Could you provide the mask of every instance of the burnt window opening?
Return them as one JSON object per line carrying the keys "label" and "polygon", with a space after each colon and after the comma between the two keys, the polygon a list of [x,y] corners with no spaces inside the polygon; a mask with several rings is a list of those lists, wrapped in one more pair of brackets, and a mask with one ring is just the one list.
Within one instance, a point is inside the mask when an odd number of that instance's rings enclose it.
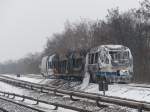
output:
{"label": "burnt window opening", "polygon": [[129,52],[127,51],[128,52],[124,52],[123,55],[123,59],[129,59]]}
{"label": "burnt window opening", "polygon": [[89,60],[88,58],[89,64],[93,64],[94,58],[94,54],[89,54]]}
{"label": "burnt window opening", "polygon": [[89,64],[93,64],[98,63],[98,51],[97,53],[89,54],[88,61]]}
{"label": "burnt window opening", "polygon": [[91,64],[91,54],[89,54],[88,57],[88,64]]}
{"label": "burnt window opening", "polygon": [[95,59],[94,63],[98,63],[98,53],[95,53]]}
{"label": "burnt window opening", "polygon": [[115,60],[117,57],[117,52],[113,51],[109,51],[110,57],[111,55],[112,60]]}
{"label": "burnt window opening", "polygon": [[54,66],[53,62],[48,62],[48,69],[50,69],[54,68]]}
{"label": "burnt window opening", "polygon": [[91,54],[91,64],[95,63],[94,62],[94,54]]}
{"label": "burnt window opening", "polygon": [[109,64],[109,59],[106,57],[105,63],[108,64]]}

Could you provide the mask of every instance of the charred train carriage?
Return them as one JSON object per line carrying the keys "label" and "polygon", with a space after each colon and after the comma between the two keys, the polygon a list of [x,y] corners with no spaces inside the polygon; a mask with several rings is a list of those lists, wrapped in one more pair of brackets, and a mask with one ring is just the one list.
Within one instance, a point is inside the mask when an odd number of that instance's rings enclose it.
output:
{"label": "charred train carriage", "polygon": [[50,56],[47,56],[43,57],[41,64],[41,73],[45,76],[64,77],[77,77],[82,79],[84,76],[85,72],[87,72],[90,74],[91,80],[91,81],[95,82],[99,80],[97,79],[102,79],[107,81],[110,82],[129,82],[132,77],[133,71],[133,58],[131,52],[129,48],[122,45],[102,45],[91,49],[87,51],[86,52],[82,50],[80,51],[75,51],[69,52],[66,54],[54,54]]}
{"label": "charred train carriage", "polygon": [[121,45],[101,45],[101,46],[91,49],[87,54],[88,60],[87,58],[88,64],[88,70],[91,75],[92,80],[96,81],[98,77],[102,77],[109,82],[129,82],[132,77],[133,71],[133,58],[129,48],[126,47]]}

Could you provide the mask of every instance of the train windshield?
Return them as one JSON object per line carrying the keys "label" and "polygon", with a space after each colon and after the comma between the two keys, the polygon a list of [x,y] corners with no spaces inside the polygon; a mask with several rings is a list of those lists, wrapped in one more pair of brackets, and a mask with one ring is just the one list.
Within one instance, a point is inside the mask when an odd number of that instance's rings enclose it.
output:
{"label": "train windshield", "polygon": [[109,53],[111,57],[111,61],[112,65],[116,66],[119,65],[119,66],[122,65],[127,65],[129,62],[129,51],[109,51]]}

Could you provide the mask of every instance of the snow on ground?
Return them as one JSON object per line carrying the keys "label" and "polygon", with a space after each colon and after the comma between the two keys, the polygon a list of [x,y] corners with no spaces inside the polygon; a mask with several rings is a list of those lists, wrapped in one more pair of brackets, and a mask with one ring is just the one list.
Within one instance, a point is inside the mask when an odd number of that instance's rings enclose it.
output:
{"label": "snow on ground", "polygon": [[[43,77],[39,78],[33,77],[26,77],[25,75],[21,75],[20,77],[15,76],[17,75],[11,74],[3,74],[1,75],[6,76],[20,80],[27,81],[35,83],[39,83],[45,80]],[[32,75],[32,74],[31,73],[31,75]]]}
{"label": "snow on ground", "polygon": [[83,90],[88,86],[90,79],[90,74],[87,72],[86,72],[82,83],[81,86],[81,90]]}
{"label": "snow on ground", "polygon": [[33,82],[34,83],[38,83],[42,81],[42,79],[37,79],[25,77],[18,77],[17,79],[25,81]]}
{"label": "snow on ground", "polygon": [[[0,82],[0,91],[10,92],[22,95],[26,95],[33,94],[31,93],[34,91],[25,89],[18,87],[16,87],[12,85],[6,83]],[[43,104],[39,104],[39,106],[41,106],[44,110],[48,110],[48,112],[77,112],[72,110],[61,108],[59,106],[58,110],[51,110],[51,111],[49,110],[54,108],[54,106],[46,105],[44,106]],[[32,104],[34,103],[29,100],[25,100],[26,103]],[[21,100],[19,98],[16,99]]]}
{"label": "snow on ground", "polygon": [[[134,87],[132,86],[145,86],[150,87],[150,85],[142,84],[112,84],[114,85],[109,85],[109,89],[110,90],[106,91],[106,95],[109,96],[113,96],[125,98],[132,99],[140,101],[143,101],[150,102],[150,88]],[[54,80],[52,79],[48,79],[40,78],[42,79],[30,77],[21,76],[23,77],[17,77],[14,75],[6,75],[4,76],[9,76],[13,78],[20,79],[18,80],[23,80],[36,83],[44,84],[48,84],[52,81]],[[80,86],[80,87],[85,86],[83,87],[85,88],[80,90],[83,91],[91,93],[94,93],[103,94],[102,90],[100,93],[99,89],[98,84],[94,84],[94,83],[87,84],[87,80],[85,80]],[[23,94],[28,91],[26,91],[23,89],[15,87],[10,85],[8,87],[8,84],[3,84],[5,83],[0,82],[0,90],[11,92],[14,92],[19,94]],[[67,109],[59,108],[59,110],[55,111],[51,111],[54,112],[75,112]],[[85,87],[86,84],[87,87]]]}
{"label": "snow on ground", "polygon": [[[115,96],[125,98],[134,99],[134,100],[150,102],[150,88],[134,87],[132,86],[143,86],[150,87],[150,85],[142,84],[135,84],[131,83],[133,84],[117,84],[109,85],[109,89],[110,90],[106,91],[106,95],[111,96]],[[80,90],[83,91],[91,93],[96,93],[103,94],[103,92],[98,90],[98,84],[90,83],[88,86],[88,78],[89,80],[88,74],[84,81],[83,82],[80,86]],[[40,78],[42,79],[37,78],[21,76],[22,77],[16,77],[16,75],[11,75],[7,74],[9,75],[4,75],[7,76],[21,80],[37,83],[44,84],[50,84],[53,79],[48,79]],[[4,85],[0,83],[0,87],[3,88],[7,89],[7,86],[2,86]],[[13,90],[13,87],[9,89],[9,90]],[[17,89],[16,90],[17,92]]]}
{"label": "snow on ground", "polygon": [[[125,84],[116,84],[112,85],[109,85],[108,89],[109,87],[109,89],[110,90],[106,91],[106,95],[109,96],[114,96],[124,98],[132,99],[140,101],[143,101],[150,102],[150,88],[149,88],[133,87],[129,85]],[[89,84],[89,85],[85,90],[85,92],[96,93],[103,94],[102,90],[101,93],[98,88],[98,84]]]}
{"label": "snow on ground", "polygon": [[41,84],[49,84],[54,80],[52,79],[44,79],[39,82]]}
{"label": "snow on ground", "polygon": [[1,82],[0,83],[0,91],[10,92],[23,95],[28,93],[29,92],[24,89],[16,87],[12,85]]}

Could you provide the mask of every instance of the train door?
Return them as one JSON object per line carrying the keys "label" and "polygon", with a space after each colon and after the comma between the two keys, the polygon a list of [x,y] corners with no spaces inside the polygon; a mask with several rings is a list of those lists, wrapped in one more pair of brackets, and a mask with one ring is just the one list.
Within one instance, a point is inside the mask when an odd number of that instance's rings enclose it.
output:
{"label": "train door", "polygon": [[97,80],[96,74],[95,74],[98,70],[99,69],[98,66],[98,61],[99,53],[97,52],[93,53],[89,53],[88,60],[88,70],[91,76],[91,80],[92,82],[96,82]]}

